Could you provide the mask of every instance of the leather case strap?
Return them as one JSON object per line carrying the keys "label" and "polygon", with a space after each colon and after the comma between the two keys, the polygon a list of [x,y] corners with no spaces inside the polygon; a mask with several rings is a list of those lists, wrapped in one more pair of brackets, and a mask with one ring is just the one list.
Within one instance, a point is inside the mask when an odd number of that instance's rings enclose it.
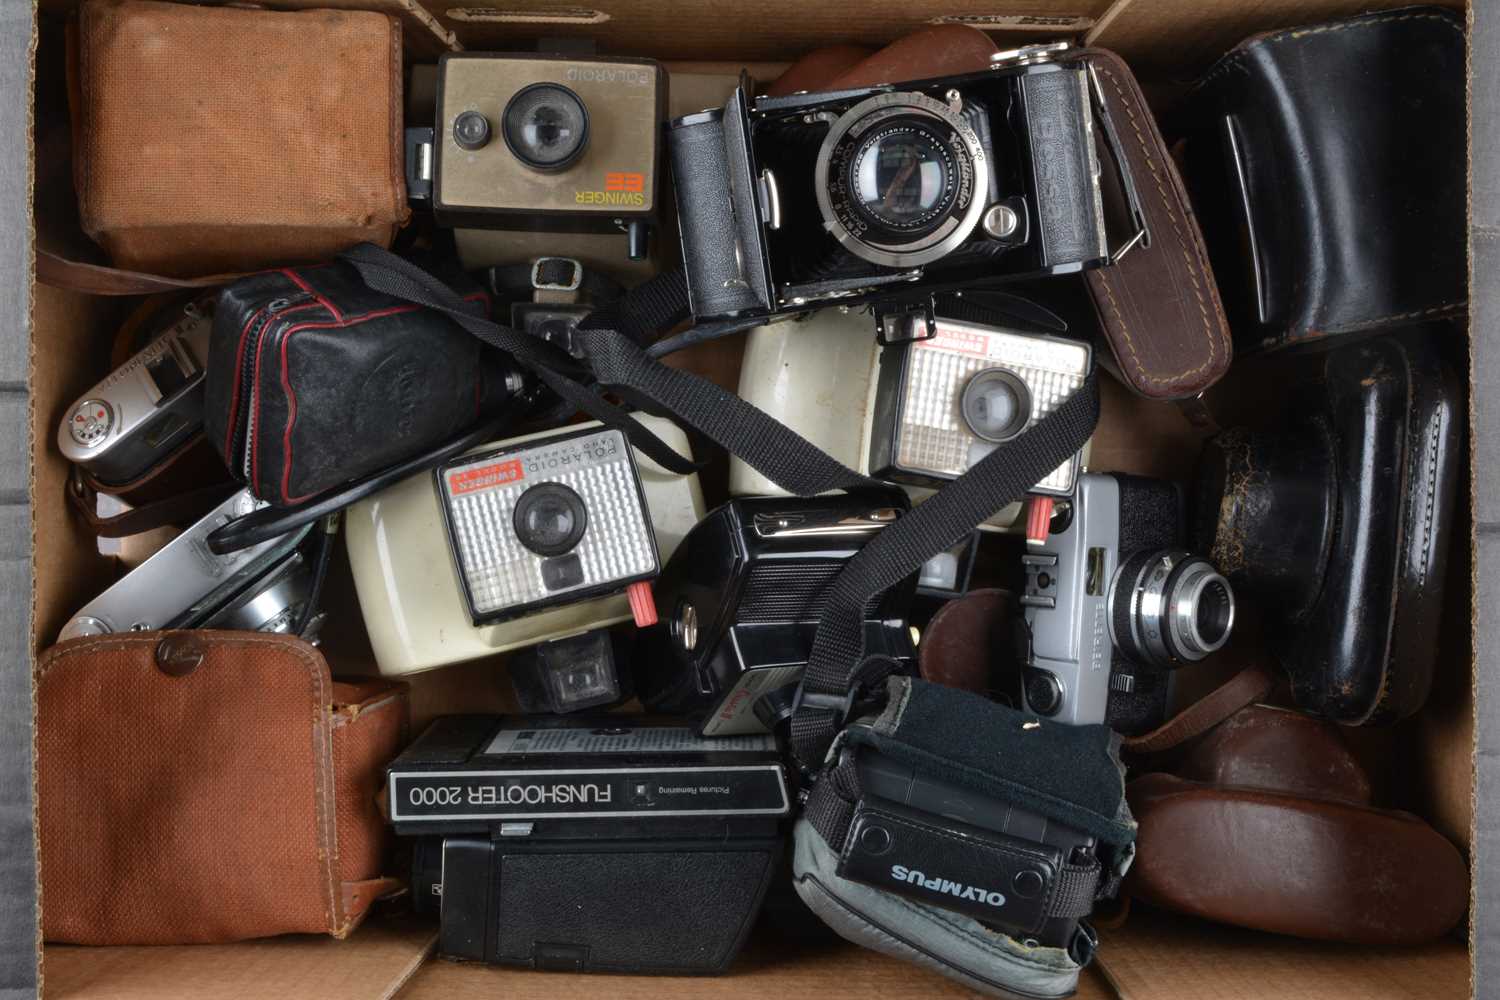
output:
{"label": "leather case strap", "polygon": [[240,274],[225,274],[189,279],[167,277],[119,268],[74,261],[45,250],[37,249],[35,257],[35,277],[38,282],[47,286],[102,296],[124,296],[157,294],[213,288],[236,279]]}
{"label": "leather case strap", "polygon": [[1113,354],[1112,370],[1135,392],[1151,398],[1169,400],[1195,397],[1225,374],[1233,357],[1228,327],[1200,232],[1181,179],[1133,74],[1118,55],[1105,49],[1085,49],[1095,73],[1131,178],[1148,235],[1110,266],[1088,270],[1086,277],[1105,336]]}
{"label": "leather case strap", "polygon": [[1155,753],[1174,748],[1204,734],[1242,709],[1265,698],[1274,686],[1275,678],[1270,668],[1263,662],[1256,661],[1242,670],[1228,681],[1156,729],[1140,736],[1123,738],[1123,750],[1138,754]]}

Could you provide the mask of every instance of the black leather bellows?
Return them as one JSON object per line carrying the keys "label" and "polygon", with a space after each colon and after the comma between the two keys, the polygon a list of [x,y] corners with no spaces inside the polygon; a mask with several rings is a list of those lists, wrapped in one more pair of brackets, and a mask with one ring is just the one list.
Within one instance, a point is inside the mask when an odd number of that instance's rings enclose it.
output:
{"label": "black leather bellows", "polygon": [[441,313],[371,290],[346,263],[262,272],[237,281],[223,289],[217,307],[207,366],[205,429],[235,478],[262,500],[288,507],[413,456],[460,433],[508,399],[520,383],[505,359]]}
{"label": "black leather bellows", "polygon": [[1276,431],[1227,430],[1206,445],[1199,476],[1198,541],[1237,590],[1255,601],[1269,616],[1268,641],[1291,678],[1294,698],[1301,709],[1349,725],[1388,723],[1417,712],[1428,695],[1437,651],[1447,555],[1459,469],[1461,399],[1457,377],[1435,350],[1451,329],[1440,323],[1403,334],[1355,341],[1320,356],[1312,379],[1296,395],[1291,424]]}
{"label": "black leather bellows", "polygon": [[1465,46],[1462,13],[1431,7],[1413,7],[1252,36],[1203,75],[1168,128],[1169,140],[1185,139],[1184,175],[1202,227],[1238,354],[1300,344],[1455,314],[1465,307],[1466,178],[1464,158],[1451,152],[1465,147]]}

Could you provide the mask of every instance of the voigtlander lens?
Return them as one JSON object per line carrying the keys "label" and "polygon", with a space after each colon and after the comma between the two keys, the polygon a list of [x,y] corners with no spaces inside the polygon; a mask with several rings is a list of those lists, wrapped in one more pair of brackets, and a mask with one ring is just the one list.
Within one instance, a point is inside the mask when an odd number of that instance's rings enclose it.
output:
{"label": "voigtlander lens", "polygon": [[1206,559],[1179,551],[1161,550],[1141,552],[1126,560],[1116,573],[1109,595],[1111,637],[1118,648],[1135,658],[1169,668],[1200,660],[1224,646],[1233,630],[1236,603],[1229,583]]}
{"label": "voigtlander lens", "polygon": [[985,152],[976,134],[953,107],[917,92],[880,94],[854,105],[834,122],[820,148],[816,168],[816,196],[825,227],[847,250],[872,263],[893,267],[917,266],[939,259],[960,245],[975,229],[989,195]]}

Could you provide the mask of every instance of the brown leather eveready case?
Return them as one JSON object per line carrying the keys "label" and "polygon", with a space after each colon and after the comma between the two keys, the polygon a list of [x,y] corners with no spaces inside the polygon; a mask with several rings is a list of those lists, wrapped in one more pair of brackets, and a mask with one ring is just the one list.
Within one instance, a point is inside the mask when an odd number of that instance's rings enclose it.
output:
{"label": "brown leather eveready case", "polygon": [[320,260],[361,241],[388,245],[408,216],[402,157],[401,37],[399,21],[382,13],[324,10],[285,12],[194,6],[136,0],[89,0],[81,6],[74,39],[72,69],[75,180],[83,229],[108,252],[115,266],[176,277],[191,277]]}
{"label": "brown leather eveready case", "polygon": [[385,767],[403,742],[408,710],[406,685],[384,681],[350,684],[333,682],[321,653],[300,640],[279,634],[203,631],[129,633],[71,640],[45,651],[38,663],[36,733],[37,800],[44,937],[51,941],[94,945],[212,943],[297,932],[350,933],[378,897],[399,888],[399,881],[380,877],[387,832],[376,805]]}

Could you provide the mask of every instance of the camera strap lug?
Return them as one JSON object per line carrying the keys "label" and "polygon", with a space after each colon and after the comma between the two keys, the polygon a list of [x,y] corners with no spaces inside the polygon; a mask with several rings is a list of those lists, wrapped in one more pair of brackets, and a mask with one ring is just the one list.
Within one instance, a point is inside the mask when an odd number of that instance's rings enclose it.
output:
{"label": "camera strap lug", "polygon": [[431,202],[434,174],[434,151],[435,133],[432,127],[413,127],[404,130],[405,169],[408,201],[421,205]]}
{"label": "camera strap lug", "polygon": [[576,302],[583,281],[584,267],[575,257],[545,256],[536,258],[531,267],[530,283],[534,293],[534,301],[559,304]]}

